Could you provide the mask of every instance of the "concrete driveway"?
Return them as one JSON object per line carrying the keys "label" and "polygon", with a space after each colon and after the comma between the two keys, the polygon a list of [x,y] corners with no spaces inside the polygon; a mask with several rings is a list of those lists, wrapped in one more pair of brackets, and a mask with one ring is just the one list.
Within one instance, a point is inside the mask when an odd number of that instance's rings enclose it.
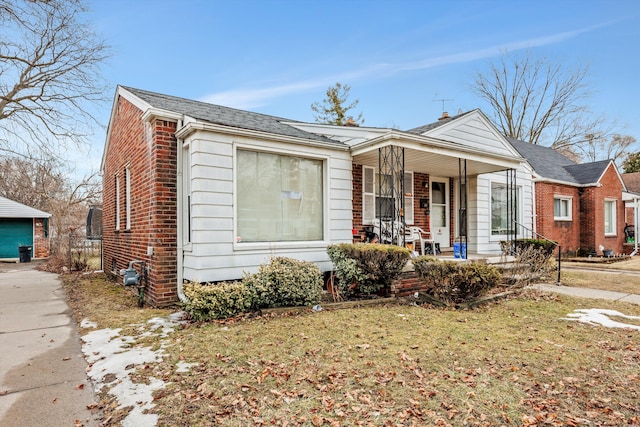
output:
{"label": "concrete driveway", "polygon": [[59,426],[63,427],[95,426],[99,424],[97,415],[87,408],[97,401],[86,375],[87,365],[83,356],[75,322],[66,303],[63,289],[57,275],[35,270],[36,263],[12,264],[0,264],[0,426]]}

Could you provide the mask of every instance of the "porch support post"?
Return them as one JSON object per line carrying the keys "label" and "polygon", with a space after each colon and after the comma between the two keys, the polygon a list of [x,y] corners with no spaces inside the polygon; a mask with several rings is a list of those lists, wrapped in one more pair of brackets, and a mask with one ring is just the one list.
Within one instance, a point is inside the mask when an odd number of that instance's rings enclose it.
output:
{"label": "porch support post", "polygon": [[[458,190],[459,200],[458,207],[459,205],[458,222],[458,236],[460,240],[460,252],[461,258],[467,258],[468,244],[468,217],[467,213],[468,199],[467,170],[467,160],[459,158],[459,176],[458,180],[459,186]],[[463,246],[466,250],[462,250]]]}
{"label": "porch support post", "polygon": [[[378,197],[376,203],[376,210],[379,214],[379,229],[382,234],[384,233],[389,242],[400,246],[404,246],[404,228],[405,224],[404,203],[404,174],[405,168],[404,147],[398,147],[393,145],[390,145],[379,148],[379,162]],[[384,243],[383,235],[379,236]]]}
{"label": "porch support post", "polygon": [[[517,187],[516,179],[517,171],[514,169],[508,169],[506,172],[506,179],[507,183],[506,187],[507,195],[507,207],[506,212],[507,232],[506,239],[508,244],[516,241],[518,234],[518,227],[517,220],[518,216],[517,197]],[[515,247],[511,248],[515,250]]]}

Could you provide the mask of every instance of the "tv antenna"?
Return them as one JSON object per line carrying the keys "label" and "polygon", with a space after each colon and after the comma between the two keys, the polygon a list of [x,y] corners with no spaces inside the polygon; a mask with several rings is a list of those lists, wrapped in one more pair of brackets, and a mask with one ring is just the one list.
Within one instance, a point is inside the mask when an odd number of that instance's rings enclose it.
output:
{"label": "tv antenna", "polygon": [[[431,101],[436,102],[442,102],[442,112],[446,111],[445,110],[445,102],[452,101],[454,101],[454,99],[450,99],[440,98],[438,99],[434,99]],[[438,96],[437,92],[435,95],[436,96]]]}

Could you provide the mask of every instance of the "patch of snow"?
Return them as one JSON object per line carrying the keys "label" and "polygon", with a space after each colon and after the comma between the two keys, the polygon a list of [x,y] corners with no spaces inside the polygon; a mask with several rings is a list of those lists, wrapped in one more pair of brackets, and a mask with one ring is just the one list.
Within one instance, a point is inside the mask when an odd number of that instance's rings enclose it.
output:
{"label": "patch of snow", "polygon": [[178,361],[176,364],[176,373],[183,373],[190,372],[191,368],[191,367],[200,365],[196,362],[191,363],[182,361]]}
{"label": "patch of snow", "polygon": [[80,326],[82,328],[89,329],[87,328],[92,328],[94,329],[98,327],[97,323],[93,322],[86,318],[81,321]]}
{"label": "patch of snow", "polygon": [[565,320],[576,321],[593,325],[600,325],[611,328],[623,328],[636,330],[640,330],[640,326],[628,324],[612,320],[610,316],[628,319],[640,320],[640,316],[629,316],[614,310],[600,309],[578,309],[571,313],[567,314],[567,317],[561,320]]}
{"label": "patch of snow", "polygon": [[[162,361],[163,349],[166,344],[165,340],[179,322],[170,318],[161,318],[157,317],[148,321],[148,325],[139,325],[140,335],[136,338],[129,336],[120,336],[121,328],[115,329],[104,329],[92,331],[82,337],[83,344],[82,349],[89,366],[87,373],[94,385],[96,393],[106,388],[109,393],[116,397],[120,408],[134,407],[122,422],[122,426],[151,427],[157,425],[157,415],[143,413],[154,406],[152,392],[164,388],[165,382],[149,376],[148,383],[134,383],[130,375],[139,366]],[[136,344],[136,339],[149,336],[157,336],[163,339],[158,350],[154,350],[150,347],[144,347]],[[82,322],[87,325],[96,325],[87,319]]]}

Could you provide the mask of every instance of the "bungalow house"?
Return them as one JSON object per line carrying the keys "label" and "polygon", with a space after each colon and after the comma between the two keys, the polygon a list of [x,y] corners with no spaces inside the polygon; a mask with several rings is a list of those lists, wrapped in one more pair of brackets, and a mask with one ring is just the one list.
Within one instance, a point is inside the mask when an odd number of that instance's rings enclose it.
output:
{"label": "bungalow house", "polygon": [[184,281],[214,282],[241,278],[275,255],[315,262],[324,272],[333,268],[325,250],[328,244],[350,242],[366,228],[392,224],[414,225],[430,232],[443,251],[459,240],[467,244],[468,254],[499,254],[501,241],[533,229],[533,185],[531,168],[479,109],[404,132],[394,129],[306,123],[120,86],[116,90],[102,161],[104,260],[105,271],[115,274],[134,260],[144,261],[148,269],[149,287],[145,293],[147,303],[159,306],[177,301]]}
{"label": "bungalow house", "polygon": [[550,148],[510,139],[512,144],[531,166],[533,171],[532,179],[535,184],[535,229],[537,233],[560,244],[563,254],[602,254],[601,248],[609,249],[616,253],[623,253],[625,240],[624,203],[622,198],[625,185],[613,161],[609,160],[578,164]]}
{"label": "bungalow house", "polygon": [[49,256],[50,249],[49,242],[49,222],[50,214],[14,201],[0,196],[0,259],[20,259],[20,247],[28,251],[29,258],[45,258]]}

